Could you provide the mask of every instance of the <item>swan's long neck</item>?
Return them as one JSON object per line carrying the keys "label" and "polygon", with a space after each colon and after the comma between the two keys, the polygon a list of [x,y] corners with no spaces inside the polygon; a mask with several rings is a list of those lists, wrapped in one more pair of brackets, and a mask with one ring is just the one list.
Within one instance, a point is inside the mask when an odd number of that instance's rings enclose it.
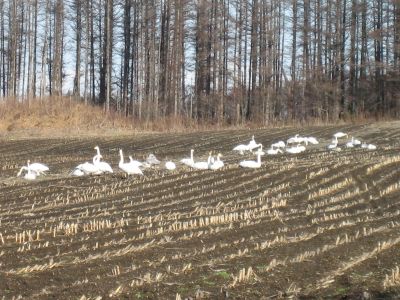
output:
{"label": "swan's long neck", "polygon": [[193,159],[194,151],[192,148],[191,152],[191,156],[190,157],[193,162],[194,157]]}
{"label": "swan's long neck", "polygon": [[258,153],[257,158],[257,163],[260,164],[261,164],[261,153]]}
{"label": "swan's long neck", "polygon": [[95,164],[99,162],[100,162],[100,154],[98,154],[94,156],[93,159],[93,164]]}
{"label": "swan's long neck", "polygon": [[120,150],[120,162],[118,163],[123,164],[124,163],[124,159],[122,150]]}
{"label": "swan's long neck", "polygon": [[17,177],[20,176],[23,170],[29,170],[26,166],[22,166],[24,167],[21,167],[20,171],[18,172]]}
{"label": "swan's long neck", "polygon": [[99,155],[100,157],[100,150],[98,146],[95,148],[97,152],[98,157]]}

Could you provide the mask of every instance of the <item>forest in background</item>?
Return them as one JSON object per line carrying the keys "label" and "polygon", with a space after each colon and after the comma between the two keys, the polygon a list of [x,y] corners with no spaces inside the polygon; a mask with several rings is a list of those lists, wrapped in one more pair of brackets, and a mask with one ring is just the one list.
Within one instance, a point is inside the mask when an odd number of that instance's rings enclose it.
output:
{"label": "forest in background", "polygon": [[24,103],[68,95],[82,102],[103,107],[105,112],[114,111],[139,121],[171,117],[180,117],[219,123],[240,124],[248,121],[261,122],[266,125],[276,121],[302,121],[315,119],[330,122],[349,117],[400,117],[400,0],[126,0],[0,0],[0,101],[16,101]]}

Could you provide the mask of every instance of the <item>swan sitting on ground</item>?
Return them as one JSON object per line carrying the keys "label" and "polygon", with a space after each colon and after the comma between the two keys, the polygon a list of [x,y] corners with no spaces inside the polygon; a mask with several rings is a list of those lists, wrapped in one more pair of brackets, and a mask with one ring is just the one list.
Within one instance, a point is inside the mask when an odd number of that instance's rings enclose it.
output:
{"label": "swan sitting on ground", "polygon": [[288,148],[286,148],[286,152],[293,154],[297,154],[302,152],[306,150],[305,146],[301,145],[298,144],[298,145]]}
{"label": "swan sitting on ground", "polygon": [[153,165],[159,165],[160,163],[160,162],[156,157],[154,154],[149,154],[149,155],[146,160],[146,161],[150,166]]}
{"label": "swan sitting on ground", "polygon": [[351,140],[352,141],[347,142],[346,145],[347,148],[353,148],[353,147],[361,145],[361,141],[357,139],[355,139],[352,135]]}
{"label": "swan sitting on ground", "polygon": [[240,162],[239,165],[244,168],[260,168],[261,166],[261,152],[257,153],[257,161],[253,161],[245,160]]}
{"label": "swan sitting on ground", "polygon": [[272,146],[271,148],[267,150],[267,154],[270,155],[275,155],[279,153],[283,153],[283,151],[279,148],[275,148],[275,150]]}
{"label": "swan sitting on ground", "polygon": [[130,163],[132,162],[126,163],[124,163],[124,161],[123,152],[121,148],[119,151],[120,156],[119,167],[122,171],[123,171],[129,175],[135,174],[142,175],[143,175],[143,173],[141,169],[135,164]]}
{"label": "swan sitting on ground", "polygon": [[261,143],[257,146],[259,146],[259,149],[255,152],[256,156],[258,154],[265,155],[265,152],[263,150],[263,146]]}
{"label": "swan sitting on ground", "polygon": [[220,161],[220,157],[222,157],[222,154],[220,153],[219,152],[216,159],[212,164],[211,162],[210,169],[212,170],[216,170],[221,168],[224,167],[224,163],[221,159]]}
{"label": "swan sitting on ground", "polygon": [[242,155],[243,155],[245,151],[250,151],[249,145],[241,144],[240,144],[233,148],[233,151],[237,151]]}
{"label": "swan sitting on ground", "polygon": [[167,161],[165,164],[165,168],[168,170],[172,170],[171,171],[176,169],[176,165],[175,163],[171,161]]}
{"label": "swan sitting on ground", "polygon": [[212,154],[210,151],[208,158],[206,162],[204,161],[194,162],[194,163],[191,167],[195,169],[202,170],[210,169],[209,168],[211,164],[211,160]]}
{"label": "swan sitting on ground", "polygon": [[305,137],[304,139],[306,142],[306,144],[310,143],[314,145],[319,144],[318,140],[314,137]]}
{"label": "swan sitting on ground", "polygon": [[100,172],[105,173],[113,173],[113,169],[112,168],[107,162],[101,161],[100,160],[102,157],[102,155],[96,155],[94,158],[93,163],[98,169]]}
{"label": "swan sitting on ground", "polygon": [[191,153],[189,158],[184,158],[180,160],[181,163],[186,165],[191,166],[194,164],[193,153],[194,155],[194,149],[191,149],[190,152]]}
{"label": "swan sitting on ground", "polygon": [[[92,175],[101,174],[102,172],[96,165],[97,155],[93,157],[93,163],[86,162],[77,166],[74,170],[71,174],[75,176],[82,176],[82,171],[85,175],[89,175],[94,174]],[[75,170],[79,169],[81,172]]]}
{"label": "swan sitting on ground", "polygon": [[285,148],[286,146],[285,142],[283,141],[279,141],[275,143],[274,142],[271,146],[271,150],[273,148]]}
{"label": "swan sitting on ground", "polygon": [[369,150],[376,150],[377,148],[377,146],[373,144],[362,143],[361,145],[361,149],[362,148]]}
{"label": "swan sitting on ground", "polygon": [[286,145],[291,144],[297,144],[303,142],[303,137],[300,137],[299,134],[296,134],[295,136],[288,139],[286,143]]}

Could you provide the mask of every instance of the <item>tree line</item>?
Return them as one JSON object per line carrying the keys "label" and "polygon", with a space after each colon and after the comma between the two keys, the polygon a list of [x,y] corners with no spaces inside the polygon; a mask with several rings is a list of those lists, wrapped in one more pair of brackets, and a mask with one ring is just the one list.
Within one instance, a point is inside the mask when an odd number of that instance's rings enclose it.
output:
{"label": "tree line", "polygon": [[240,123],[246,121],[260,121],[266,124],[278,120],[298,120],[319,119],[330,122],[346,116],[400,116],[400,0],[147,0],[0,0],[0,98],[29,103],[45,97],[69,95],[87,103],[103,106],[106,112],[115,110],[129,117],[146,120],[169,116],[186,117],[216,122]]}

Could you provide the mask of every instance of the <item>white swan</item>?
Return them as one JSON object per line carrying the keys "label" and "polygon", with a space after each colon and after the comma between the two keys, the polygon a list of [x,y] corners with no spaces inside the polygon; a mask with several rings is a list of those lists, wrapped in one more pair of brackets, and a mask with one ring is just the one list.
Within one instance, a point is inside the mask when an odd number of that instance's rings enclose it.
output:
{"label": "white swan", "polygon": [[143,173],[139,167],[139,166],[136,165],[131,163],[132,162],[126,163],[124,163],[123,152],[121,148],[119,151],[120,156],[119,167],[122,171],[123,171],[129,175],[134,174],[143,175]]}
{"label": "white swan", "polygon": [[353,141],[350,141],[345,144],[346,148],[354,148],[355,145],[354,145]]}
{"label": "white swan", "polygon": [[146,161],[150,166],[153,165],[159,165],[160,163],[160,162],[156,157],[154,154],[149,154],[149,155],[146,160]]}
{"label": "white swan", "polygon": [[339,138],[348,137],[348,134],[343,132],[338,132],[334,134],[333,137],[335,138]]}
{"label": "white swan", "polygon": [[248,146],[249,151],[255,150],[254,149],[259,147],[259,145],[260,144],[256,143],[254,135],[253,134],[252,138],[247,146]]}
{"label": "white swan", "polygon": [[113,170],[111,166],[107,162],[101,161],[99,160],[103,157],[100,155],[96,155],[93,160],[93,163],[95,167],[97,167],[100,172],[105,173],[113,173]]}
{"label": "white swan", "polygon": [[70,175],[75,176],[82,176],[86,174],[81,170],[82,169],[77,168],[75,168],[70,174]]}
{"label": "white swan", "polygon": [[194,152],[194,149],[191,149],[190,152],[191,153],[189,158],[184,158],[180,160],[180,163],[190,166],[192,166],[194,164],[194,160],[193,156]]}
{"label": "white swan", "polygon": [[233,148],[233,151],[237,151],[242,155],[243,155],[245,151],[250,151],[249,145],[241,144],[238,145]]}
{"label": "white swan", "polygon": [[286,146],[285,142],[283,141],[279,141],[275,143],[274,142],[271,146],[271,150],[273,148],[285,148]]}
{"label": "white swan", "polygon": [[165,168],[168,170],[172,170],[171,171],[176,169],[176,165],[175,163],[171,161],[167,161],[165,164]]}
{"label": "white swan", "polygon": [[263,150],[263,146],[261,143],[257,146],[259,146],[259,149],[257,150],[255,154],[258,154],[265,155],[265,152]]}
{"label": "white swan", "polygon": [[143,166],[143,163],[139,162],[141,161],[135,160],[131,157],[133,156],[129,156],[130,161],[129,164],[130,164],[134,167],[140,168],[139,167]]}
{"label": "white swan", "polygon": [[356,146],[357,146],[361,145],[361,141],[358,139],[354,139],[356,138],[352,137],[352,143]]}
{"label": "white swan", "polygon": [[248,168],[260,168],[261,166],[261,153],[257,153],[257,161],[253,161],[245,160],[240,162],[239,164],[241,167]]}
{"label": "white swan", "polygon": [[286,148],[286,152],[293,154],[297,154],[302,152],[306,150],[305,146],[301,145],[298,144],[298,145],[290,147],[291,148]]}
{"label": "white swan", "polygon": [[202,170],[204,170],[209,169],[209,168],[211,164],[211,158],[212,154],[210,151],[207,161],[203,161],[195,162],[194,163],[191,167],[195,169]]}
{"label": "white swan", "polygon": [[334,150],[341,149],[338,146],[338,139],[335,135],[333,139],[331,142],[331,144],[330,144],[326,147],[330,150]]}
{"label": "white swan", "polygon": [[219,152],[216,159],[212,164],[211,162],[210,169],[213,170],[217,170],[223,167],[224,167],[224,163],[221,159],[220,161],[220,157],[222,157],[222,154],[220,153]]}
{"label": "white swan", "polygon": [[34,180],[39,175],[36,172],[31,169],[30,164],[30,160],[27,161],[27,166],[25,166],[21,167],[20,171],[18,172],[17,177],[19,177],[25,169],[25,171],[27,171],[28,172],[24,175],[24,179],[30,180]]}
{"label": "white swan", "polygon": [[303,142],[303,138],[298,136],[300,135],[298,134],[295,135],[295,136],[288,139],[286,143],[287,145],[290,144],[297,144]]}
{"label": "white swan", "polygon": [[376,150],[377,148],[377,146],[373,144],[362,143],[361,145],[361,149],[362,148],[369,150]]}
{"label": "white swan", "polygon": [[[86,175],[96,174],[100,174],[102,173],[96,165],[95,162],[97,158],[94,155],[93,159],[93,163],[86,162],[78,165],[72,173],[72,174],[76,176],[82,176],[77,174],[81,174],[82,172]],[[75,172],[76,169],[80,170],[80,172],[78,171]]]}
{"label": "white swan", "polygon": [[37,175],[36,172],[32,171],[28,166],[27,172],[24,176],[24,179],[29,180],[35,180]]}
{"label": "white swan", "polygon": [[93,164],[98,168],[100,172],[107,173],[113,173],[112,167],[107,162],[101,161],[99,160],[104,157],[100,154],[100,150],[98,146],[95,146],[94,148],[97,152],[97,153],[93,158]]}
{"label": "white swan", "polygon": [[306,142],[306,144],[310,143],[315,145],[320,143],[318,141],[315,137],[305,137],[304,139]]}
{"label": "white swan", "polygon": [[271,148],[267,150],[267,154],[270,155],[275,155],[279,153],[283,153],[283,151],[279,148],[275,148],[275,150],[272,146]]}
{"label": "white swan", "polygon": [[352,135],[351,140],[352,141],[347,142],[346,145],[347,148],[353,148],[353,147],[361,145],[361,141],[357,139],[355,139]]}

